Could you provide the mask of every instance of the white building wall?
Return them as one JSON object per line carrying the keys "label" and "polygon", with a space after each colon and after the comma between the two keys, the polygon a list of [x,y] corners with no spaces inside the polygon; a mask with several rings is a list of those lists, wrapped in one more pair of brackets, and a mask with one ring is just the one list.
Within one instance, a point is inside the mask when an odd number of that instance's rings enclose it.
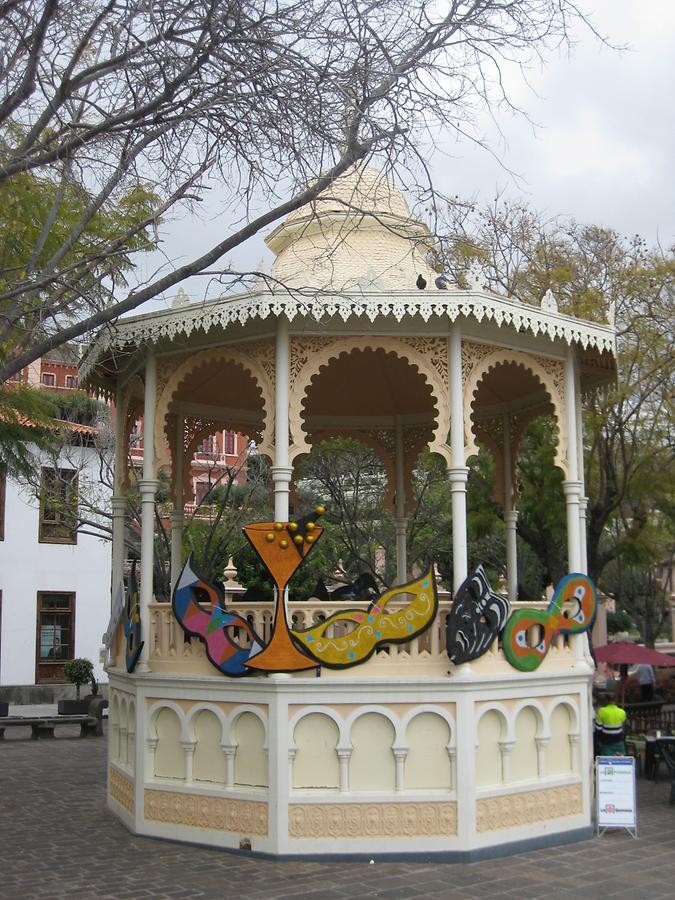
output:
{"label": "white building wall", "polygon": [[[108,681],[99,659],[102,635],[106,629],[110,613],[111,544],[89,535],[78,535],[77,545],[39,543],[39,510],[37,502],[17,483],[8,478],[6,488],[4,541],[0,541],[0,590],[2,594],[2,618],[0,624],[0,686],[36,684],[36,623],[38,590],[75,593],[75,656],[89,658],[95,666],[95,675],[98,680]],[[89,478],[96,478],[95,450],[72,448],[62,467],[71,469],[76,453],[82,460],[81,483]]]}

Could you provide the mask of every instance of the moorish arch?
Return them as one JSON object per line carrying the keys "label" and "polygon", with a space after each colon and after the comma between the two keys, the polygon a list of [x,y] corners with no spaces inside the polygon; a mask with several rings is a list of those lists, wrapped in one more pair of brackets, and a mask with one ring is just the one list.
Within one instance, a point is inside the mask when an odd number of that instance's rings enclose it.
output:
{"label": "moorish arch", "polygon": [[[537,398],[535,407],[528,408],[526,403],[518,402],[517,407],[520,422],[519,431],[511,437],[520,440],[527,424],[537,415],[551,413],[555,419],[558,433],[556,449],[555,464],[567,475],[568,446],[565,413],[565,399],[560,380],[536,358],[520,351],[501,349],[495,349],[479,361],[472,367],[464,388],[465,459],[478,454],[476,420],[475,416],[477,396],[482,383],[489,379],[490,373],[502,367],[508,367],[513,376],[514,400],[520,400],[516,392],[526,380],[518,370],[531,375],[530,384],[538,382],[546,396],[544,400]],[[508,383],[500,387],[508,396]],[[509,404],[502,401],[507,411]],[[508,371],[502,368],[502,373]]]}
{"label": "moorish arch", "polygon": [[[449,464],[451,460],[447,437],[450,425],[450,412],[448,390],[438,370],[424,354],[403,340],[387,337],[354,337],[327,341],[310,355],[292,382],[289,407],[289,422],[292,439],[289,455],[291,461],[310,448],[306,419],[312,405],[312,393],[319,388],[328,373],[339,367],[347,378],[350,374],[343,361],[350,357],[354,360],[357,353],[369,357],[368,362],[377,363],[376,354],[381,359],[385,357],[404,362],[406,370],[417,370],[414,379],[424,401],[417,406],[427,415],[427,420],[417,424],[429,425],[428,449],[441,455]],[[348,394],[349,387],[343,383],[341,387],[345,397],[354,400],[353,393]],[[358,385],[359,373],[368,373],[368,366],[364,365],[358,374],[353,373]],[[367,396],[372,400],[377,395],[371,390]],[[389,410],[395,410],[396,406],[390,401]],[[351,416],[359,416],[358,408]],[[361,409],[367,409],[364,401]]]}
{"label": "moorish arch", "polygon": [[[157,455],[157,466],[170,465],[175,438],[171,431],[171,413],[175,413],[177,403],[181,400],[181,393],[186,390],[195,403],[193,418],[212,421],[214,428],[222,423],[258,439],[260,452],[269,456],[273,454],[274,404],[274,386],[268,375],[255,359],[232,347],[221,347],[202,351],[184,360],[169,377],[158,399],[155,429],[155,447]],[[228,410],[222,400],[227,400],[228,393],[223,390],[222,379],[223,373],[230,376],[240,402],[236,408]],[[197,382],[204,378],[201,392]],[[199,438],[192,434],[191,442]]]}

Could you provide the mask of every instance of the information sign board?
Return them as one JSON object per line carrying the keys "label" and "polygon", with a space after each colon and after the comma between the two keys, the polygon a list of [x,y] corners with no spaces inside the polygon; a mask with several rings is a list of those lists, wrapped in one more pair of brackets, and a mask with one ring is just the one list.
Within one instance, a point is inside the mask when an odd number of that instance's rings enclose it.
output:
{"label": "information sign board", "polygon": [[636,798],[635,785],[635,759],[631,757],[610,756],[606,757],[596,757],[596,776],[597,822],[598,833],[608,828],[625,828],[637,838]]}

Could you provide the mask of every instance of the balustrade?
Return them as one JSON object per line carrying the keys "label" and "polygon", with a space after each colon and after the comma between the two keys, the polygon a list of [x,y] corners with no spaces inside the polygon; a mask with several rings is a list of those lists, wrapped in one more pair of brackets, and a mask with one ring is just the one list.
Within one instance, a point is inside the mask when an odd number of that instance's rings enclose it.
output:
{"label": "balustrade", "polygon": [[[205,658],[204,646],[199,639],[186,637],[175,618],[170,603],[153,603],[150,607],[150,639],[151,658],[162,662],[199,660]],[[401,656],[421,662],[425,659],[438,660],[446,655],[446,622],[453,604],[447,592],[439,592],[439,607],[437,616],[429,629],[423,634],[406,643],[390,645],[382,648],[377,655],[378,660],[395,662]],[[350,609],[366,610],[369,604],[365,601],[337,602],[310,600],[306,601],[291,601],[288,606],[289,617],[295,628],[304,629],[316,625],[334,613]],[[237,602],[235,597],[227,608],[245,619],[263,642],[268,642],[272,634],[274,603],[270,602]],[[558,635],[554,641],[553,654],[556,658],[574,658],[568,635]],[[500,639],[494,642],[483,657],[485,662],[498,663],[504,660]],[[337,622],[330,625],[329,636],[336,636],[348,633],[354,626],[349,622]],[[242,646],[247,646],[250,641],[243,628],[233,634]],[[535,608],[546,609],[547,602],[527,604]]]}

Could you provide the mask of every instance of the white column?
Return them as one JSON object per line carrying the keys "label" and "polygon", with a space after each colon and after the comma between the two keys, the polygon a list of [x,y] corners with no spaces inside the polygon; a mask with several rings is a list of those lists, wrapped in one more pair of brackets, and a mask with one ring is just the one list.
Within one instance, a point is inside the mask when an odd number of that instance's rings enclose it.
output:
{"label": "white column", "polygon": [[393,752],[395,759],[395,793],[402,793],[405,789],[405,763],[408,752],[408,748],[394,748]]}
{"label": "white column", "polygon": [[579,571],[586,574],[588,572],[587,553],[586,512],[588,505],[588,499],[585,495],[585,479],[583,433],[582,403],[580,377],[578,366],[576,366],[575,377],[575,402],[576,422],[577,456],[578,478],[581,485],[579,503],[579,520],[580,560]]}
{"label": "white column", "polygon": [[232,788],[234,784],[234,766],[235,756],[237,749],[237,745],[233,745],[221,744],[221,748],[225,756],[226,769],[225,782],[226,787]]}
{"label": "white column", "polygon": [[196,741],[188,741],[180,741],[185,757],[185,780],[188,785],[194,781],[193,773],[194,754],[196,747]]}
{"label": "white column", "polygon": [[175,444],[173,457],[174,475],[174,509],[171,518],[171,584],[172,590],[179,577],[182,565],[182,545],[184,522],[183,474],[184,458],[184,417],[180,407],[177,413],[176,433],[174,438]]}
{"label": "white column", "polygon": [[399,417],[396,417],[395,426],[395,495],[396,499],[395,506],[395,518],[394,522],[396,538],[396,583],[400,585],[407,581],[407,519],[405,515],[406,502],[404,468],[404,453],[403,428]]}
{"label": "white column", "polygon": [[538,778],[544,778],[547,774],[547,760],[546,749],[550,739],[547,737],[535,737],[535,742],[537,754]]}
{"label": "white column", "polygon": [[153,476],[155,468],[154,439],[156,400],[156,360],[153,352],[148,350],[145,371],[144,409],[143,430],[143,476],[139,483],[139,489],[141,497],[141,572],[139,600],[143,646],[136,669],[139,673],[150,671],[148,665],[150,645],[149,637],[150,619],[149,607],[153,599],[154,535],[155,500],[158,482]]}
{"label": "white column", "polygon": [[275,455],[274,464],[271,468],[274,492],[275,521],[286,522],[289,518],[289,504],[290,484],[293,469],[289,464],[289,393],[290,371],[290,346],[288,320],[282,313],[277,319],[275,369]]}
{"label": "white column", "polygon": [[[579,520],[580,542],[580,572],[588,574],[587,543],[587,519],[588,497],[582,495],[579,500]],[[583,481],[582,483],[582,493],[583,491]]]}
{"label": "white column", "polygon": [[514,508],[514,494],[512,473],[511,437],[509,416],[506,412],[503,417],[503,446],[504,512],[507,579],[507,595],[511,604],[517,600],[518,586],[517,555],[517,524],[518,512]]}
{"label": "white column", "polygon": [[461,353],[462,344],[460,326],[456,321],[452,326],[448,344],[451,423],[451,453],[452,465],[449,470],[449,477],[451,485],[453,546],[453,589],[455,593],[466,578],[468,571],[468,557],[466,511],[466,488],[469,471],[465,464],[463,385],[462,380]]}
{"label": "white column", "polygon": [[567,526],[568,572],[580,572],[581,562],[580,520],[579,501],[583,484],[579,479],[578,457],[576,395],[576,362],[574,348],[568,346],[564,366],[564,374],[567,434],[567,457],[568,477],[563,483],[563,489],[566,500]]}
{"label": "white column", "polygon": [[288,773],[290,790],[293,790],[294,786],[294,769],[295,759],[297,755],[298,750],[297,746],[291,746],[288,750]]}
{"label": "white column", "polygon": [[502,760],[502,780],[505,785],[511,782],[511,754],[515,745],[515,741],[499,741]]}
{"label": "white column", "polygon": [[450,775],[450,782],[449,787],[451,791],[455,790],[456,781],[455,777],[456,757],[456,748],[453,746],[448,746],[447,749],[449,759]]}
{"label": "white column", "polygon": [[570,747],[570,754],[571,768],[573,773],[578,773],[580,769],[578,754],[579,754],[579,740],[580,738],[579,734],[569,734],[568,739]]}
{"label": "white column", "polygon": [[123,584],[123,570],[125,555],[125,534],[126,500],[122,490],[124,469],[126,458],[126,448],[122,446],[124,439],[123,391],[118,389],[116,395],[115,424],[115,434],[116,446],[114,464],[113,494],[111,498],[112,524],[112,563],[111,582],[112,592],[111,599],[113,604],[118,591]]}
{"label": "white column", "polygon": [[340,793],[349,793],[349,763],[352,752],[352,748],[338,748],[336,752],[337,752],[339,763],[339,789]]}

